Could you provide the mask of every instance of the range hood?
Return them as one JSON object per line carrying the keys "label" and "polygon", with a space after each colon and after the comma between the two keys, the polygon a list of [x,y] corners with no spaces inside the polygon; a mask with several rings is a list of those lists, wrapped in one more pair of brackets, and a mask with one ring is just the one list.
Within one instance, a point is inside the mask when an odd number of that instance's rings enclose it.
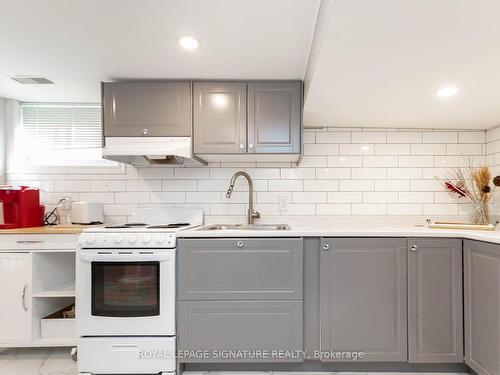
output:
{"label": "range hood", "polygon": [[105,137],[104,141],[105,145],[102,150],[102,156],[106,159],[134,165],[157,164],[182,164],[187,160],[192,160],[201,165],[207,165],[207,162],[193,155],[191,137]]}

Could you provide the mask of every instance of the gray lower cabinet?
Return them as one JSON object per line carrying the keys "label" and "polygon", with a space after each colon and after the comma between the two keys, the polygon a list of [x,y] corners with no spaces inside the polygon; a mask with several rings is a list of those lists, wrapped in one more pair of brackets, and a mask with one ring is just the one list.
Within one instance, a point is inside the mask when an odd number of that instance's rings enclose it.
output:
{"label": "gray lower cabinet", "polygon": [[463,363],[463,313],[462,282],[462,239],[418,239],[408,239],[408,350],[410,363]]}
{"label": "gray lower cabinet", "polygon": [[265,81],[248,83],[248,153],[300,153],[301,147],[302,86],[302,81]]}
{"label": "gray lower cabinet", "polygon": [[194,82],[194,152],[197,154],[223,154],[246,153],[247,137],[247,127],[246,123],[247,119],[246,104],[247,98],[246,93],[247,87],[246,82]]}
{"label": "gray lower cabinet", "polygon": [[465,286],[464,290],[465,300],[465,363],[479,374],[500,374],[500,245],[489,244],[477,241],[464,240],[464,266]]}
{"label": "gray lower cabinet", "polygon": [[284,361],[289,362],[300,361],[300,358],[293,358],[279,357],[275,351],[294,351],[303,349],[303,308],[302,301],[180,301],[178,307],[178,326],[179,330],[178,343],[178,350],[182,352],[205,351],[200,358],[189,357],[183,358],[181,362],[253,362]]}
{"label": "gray lower cabinet", "polygon": [[302,361],[300,357],[275,356],[275,351],[288,351],[303,350],[303,240],[299,238],[205,238],[201,239],[179,239],[178,244],[178,285],[177,289],[178,307],[178,348],[181,352],[204,351],[201,358],[197,357],[180,358],[180,362],[235,362]]}
{"label": "gray lower cabinet", "polygon": [[103,133],[105,137],[131,137],[154,136],[190,136],[192,124],[191,107],[191,83],[187,81],[150,81],[138,82],[128,81],[130,82],[102,83]]}
{"label": "gray lower cabinet", "polygon": [[276,300],[280,299],[291,300],[301,300],[303,293],[303,240],[298,238],[243,238],[217,239],[181,239],[178,243],[179,248],[178,257],[179,270],[178,281],[178,300]]}
{"label": "gray lower cabinet", "polygon": [[[363,361],[407,361],[407,279],[406,264],[407,258],[406,239],[396,238],[322,238],[321,242],[320,269],[320,349],[324,352],[364,352]],[[331,359],[330,360],[343,361],[343,359]]]}

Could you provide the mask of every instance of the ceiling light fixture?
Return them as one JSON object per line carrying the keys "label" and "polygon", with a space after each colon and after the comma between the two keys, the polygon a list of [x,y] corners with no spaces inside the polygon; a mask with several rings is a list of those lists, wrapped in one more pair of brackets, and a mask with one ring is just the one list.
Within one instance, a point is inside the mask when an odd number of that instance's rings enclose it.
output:
{"label": "ceiling light fixture", "polygon": [[436,96],[437,96],[441,98],[446,98],[454,96],[458,93],[458,88],[455,86],[446,86],[440,89],[436,92]]}
{"label": "ceiling light fixture", "polygon": [[199,41],[193,37],[189,36],[180,36],[178,40],[179,45],[183,48],[187,50],[196,50],[199,46]]}

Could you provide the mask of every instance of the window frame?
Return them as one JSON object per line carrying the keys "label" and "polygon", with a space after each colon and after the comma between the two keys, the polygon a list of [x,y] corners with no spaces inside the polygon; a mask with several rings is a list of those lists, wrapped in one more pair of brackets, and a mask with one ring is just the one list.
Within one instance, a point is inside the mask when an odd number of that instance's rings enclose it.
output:
{"label": "window frame", "polygon": [[42,105],[65,106],[92,105],[101,105],[97,103],[56,102],[26,102],[14,101],[11,111],[11,115],[6,124],[7,161],[6,174],[29,173],[58,174],[64,173],[73,174],[91,174],[95,173],[116,174],[122,174],[126,173],[126,168],[125,164],[116,162],[110,162],[114,164],[95,165],[94,163],[85,163],[85,161],[72,165],[54,165],[50,164],[44,165],[30,163],[28,153],[23,151],[19,143],[23,141],[22,137],[23,129],[23,105]]}

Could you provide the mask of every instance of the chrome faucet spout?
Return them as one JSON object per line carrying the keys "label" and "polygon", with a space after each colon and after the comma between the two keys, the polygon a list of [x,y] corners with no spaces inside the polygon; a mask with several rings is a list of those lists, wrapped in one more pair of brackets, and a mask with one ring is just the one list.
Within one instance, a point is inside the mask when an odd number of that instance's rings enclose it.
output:
{"label": "chrome faucet spout", "polygon": [[232,194],[236,180],[240,176],[244,177],[247,181],[249,186],[249,200],[247,216],[248,224],[253,224],[255,219],[260,217],[260,213],[254,210],[253,203],[253,182],[250,176],[246,172],[240,171],[234,174],[231,179],[229,187],[226,194],[226,198],[230,198]]}

